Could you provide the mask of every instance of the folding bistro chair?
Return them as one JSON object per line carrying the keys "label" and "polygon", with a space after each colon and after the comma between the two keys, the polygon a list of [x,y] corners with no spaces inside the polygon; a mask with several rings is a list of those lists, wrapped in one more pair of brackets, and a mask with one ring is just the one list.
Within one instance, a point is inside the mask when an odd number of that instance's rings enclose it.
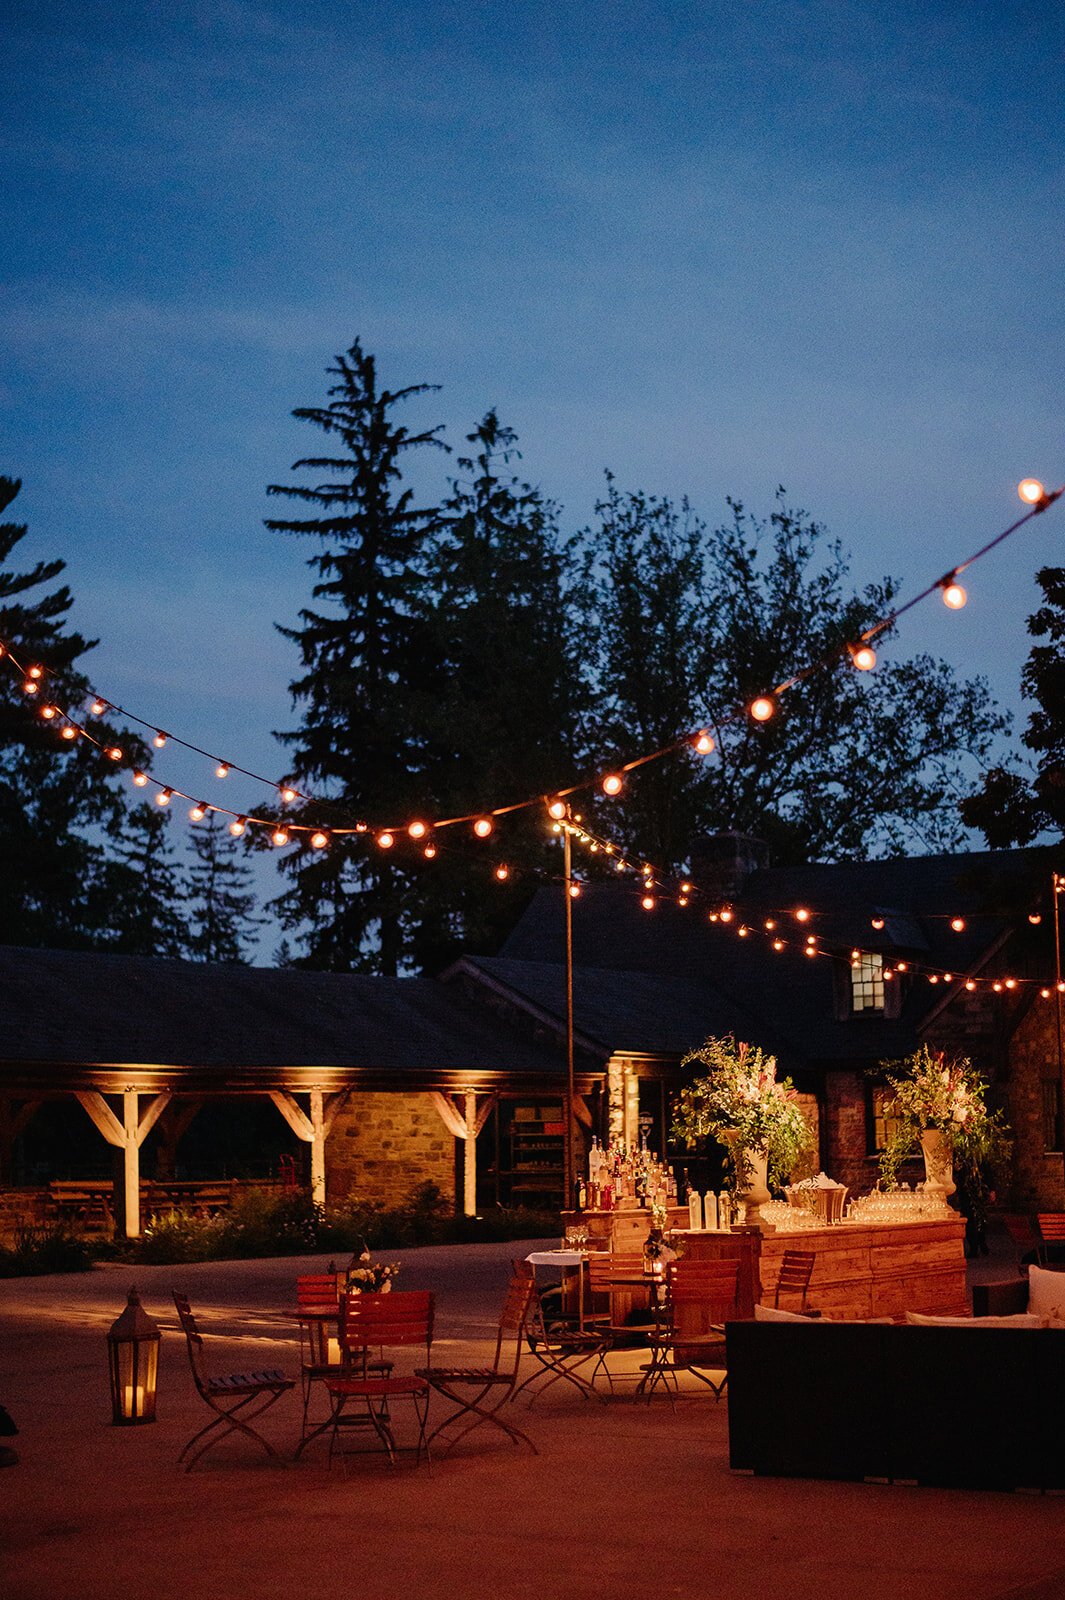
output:
{"label": "folding bistro chair", "polygon": [[1040,1265],[1045,1266],[1065,1260],[1065,1213],[1037,1213],[1037,1222],[1040,1240],[1037,1252],[1037,1258]]}
{"label": "folding bistro chair", "polygon": [[800,1293],[799,1309],[805,1312],[807,1291],[816,1259],[814,1253],[791,1250],[785,1250],[782,1255],[774,1299],[774,1307],[780,1308],[780,1297],[782,1293]]}
{"label": "folding bistro chair", "polygon": [[[323,1384],[329,1378],[343,1375],[346,1366],[341,1353],[331,1360],[330,1343],[336,1341],[339,1319],[340,1288],[336,1273],[302,1275],[297,1278],[297,1302],[296,1317],[300,1330],[303,1409],[301,1439],[307,1439],[308,1417],[313,1383]],[[392,1370],[391,1362],[369,1363],[369,1370],[387,1374]]]}
{"label": "folding bistro chair", "polygon": [[[415,1376],[424,1378],[435,1391],[454,1404],[456,1409],[429,1434],[429,1444],[442,1435],[450,1434],[442,1454],[448,1454],[458,1441],[484,1422],[492,1423],[516,1441],[526,1443],[534,1454],[539,1452],[526,1434],[504,1421],[498,1414],[503,1405],[513,1397],[519,1371],[526,1321],[535,1287],[533,1269],[526,1263],[515,1263],[498,1322],[494,1364],[485,1367],[420,1368]],[[508,1360],[504,1354],[507,1342],[513,1340],[513,1357]],[[492,1395],[491,1404],[484,1403]]]}
{"label": "folding bistro chair", "polygon": [[[374,1355],[382,1361],[386,1349],[424,1345],[426,1369],[430,1366],[436,1295],[428,1290],[369,1294],[362,1293],[342,1295],[340,1303],[339,1339],[342,1355],[349,1364],[344,1374],[325,1379],[332,1405],[330,1448],[330,1463],[341,1427],[370,1422],[387,1451],[391,1464],[395,1465],[396,1451],[388,1403],[404,1396],[411,1398],[419,1424],[416,1465],[423,1455],[432,1467],[426,1430],[430,1385],[423,1375],[374,1374]],[[350,1413],[347,1408],[350,1402],[362,1402],[366,1408]]]}
{"label": "folding bistro chair", "polygon": [[718,1401],[727,1384],[727,1370],[719,1383],[709,1376],[708,1371],[726,1369],[726,1350],[723,1324],[736,1312],[739,1260],[676,1262],[669,1267],[667,1304],[659,1314],[656,1330],[648,1336],[653,1358],[636,1391],[649,1399],[659,1381],[665,1384],[673,1404],[677,1371],[689,1371],[709,1387]]}
{"label": "folding bistro chair", "polygon": [[278,1453],[268,1441],[250,1425],[250,1419],[260,1416],[284,1394],[295,1387],[295,1381],[276,1369],[252,1371],[224,1376],[207,1376],[202,1369],[203,1340],[186,1297],[173,1290],[173,1298],[186,1339],[189,1358],[197,1391],[216,1416],[185,1445],[178,1458],[180,1462],[201,1439],[200,1447],[189,1458],[186,1471],[190,1471],[197,1460],[230,1432],[239,1430],[260,1443],[270,1456]]}
{"label": "folding bistro chair", "polygon": [[571,1384],[586,1398],[594,1397],[605,1404],[605,1398],[596,1392],[592,1384],[575,1370],[597,1356],[602,1346],[602,1337],[593,1329],[583,1329],[560,1322],[549,1322],[545,1319],[539,1294],[534,1283],[526,1320],[526,1344],[539,1366],[513,1390],[513,1399],[537,1379],[547,1374],[545,1383],[530,1395],[529,1405],[557,1381],[564,1380]]}
{"label": "folding bistro chair", "polygon": [[[588,1256],[589,1298],[594,1309],[584,1325],[599,1336],[600,1346],[590,1380],[593,1385],[600,1370],[606,1375],[609,1387],[613,1392],[613,1378],[606,1358],[617,1349],[631,1347],[636,1340],[642,1341],[648,1330],[646,1326],[615,1320],[617,1298],[629,1291],[623,1306],[630,1299],[633,1291],[646,1291],[652,1299],[657,1290],[654,1285],[648,1284],[643,1254],[599,1252]],[[603,1314],[595,1307],[605,1299],[609,1309]],[[647,1314],[653,1317],[653,1304]]]}

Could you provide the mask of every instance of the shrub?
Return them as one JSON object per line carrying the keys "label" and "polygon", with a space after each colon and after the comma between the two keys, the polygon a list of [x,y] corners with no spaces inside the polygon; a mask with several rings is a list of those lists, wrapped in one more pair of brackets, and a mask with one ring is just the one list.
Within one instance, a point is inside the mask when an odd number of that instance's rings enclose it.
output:
{"label": "shrub", "polygon": [[93,1242],[75,1234],[63,1225],[47,1225],[39,1227],[28,1226],[18,1229],[14,1248],[0,1248],[0,1277],[6,1278],[92,1270],[94,1247]]}

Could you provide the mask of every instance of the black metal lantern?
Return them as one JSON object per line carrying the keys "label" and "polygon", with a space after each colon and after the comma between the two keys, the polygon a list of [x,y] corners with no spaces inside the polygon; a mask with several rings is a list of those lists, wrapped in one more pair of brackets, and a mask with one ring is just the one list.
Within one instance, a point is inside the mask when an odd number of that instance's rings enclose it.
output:
{"label": "black metal lantern", "polygon": [[158,1357],[161,1334],[157,1325],[142,1308],[135,1288],[130,1288],[126,1307],[107,1334],[113,1423],[118,1426],[155,1421]]}

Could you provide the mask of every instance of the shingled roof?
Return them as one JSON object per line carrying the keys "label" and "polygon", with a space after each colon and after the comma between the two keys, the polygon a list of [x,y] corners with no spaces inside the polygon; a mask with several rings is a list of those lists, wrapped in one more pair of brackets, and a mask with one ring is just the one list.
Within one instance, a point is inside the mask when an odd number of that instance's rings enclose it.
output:
{"label": "shingled roof", "polygon": [[379,977],[187,962],[116,954],[0,947],[0,1082],[17,1074],[18,1064],[143,1064],[267,1073],[285,1067],[331,1067],[387,1074],[400,1085],[405,1076],[471,1072],[548,1076],[565,1073],[564,1054],[519,1034],[453,989],[429,979]]}

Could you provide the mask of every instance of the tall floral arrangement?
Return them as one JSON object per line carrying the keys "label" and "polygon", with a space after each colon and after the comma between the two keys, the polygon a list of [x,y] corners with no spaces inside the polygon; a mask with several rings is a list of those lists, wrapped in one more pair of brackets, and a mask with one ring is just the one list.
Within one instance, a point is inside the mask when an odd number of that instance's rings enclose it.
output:
{"label": "tall floral arrangement", "polygon": [[777,1079],[775,1058],[731,1036],[711,1039],[683,1059],[682,1069],[700,1063],[707,1073],[691,1079],[681,1091],[673,1125],[675,1135],[690,1144],[710,1134],[729,1148],[737,1184],[742,1188],[749,1170],[749,1152],[766,1152],[769,1183],[785,1184],[801,1156],[812,1144],[812,1131],[789,1078]]}
{"label": "tall floral arrangement", "polygon": [[922,1133],[933,1128],[941,1131],[944,1156],[955,1162],[971,1159],[979,1165],[997,1165],[1009,1159],[1011,1143],[1001,1112],[989,1112],[985,1102],[986,1082],[967,1057],[949,1058],[924,1046],[900,1061],[882,1063],[892,1095],[889,1115],[892,1124],[880,1161],[881,1172],[887,1183],[894,1183],[902,1163],[915,1153]]}

